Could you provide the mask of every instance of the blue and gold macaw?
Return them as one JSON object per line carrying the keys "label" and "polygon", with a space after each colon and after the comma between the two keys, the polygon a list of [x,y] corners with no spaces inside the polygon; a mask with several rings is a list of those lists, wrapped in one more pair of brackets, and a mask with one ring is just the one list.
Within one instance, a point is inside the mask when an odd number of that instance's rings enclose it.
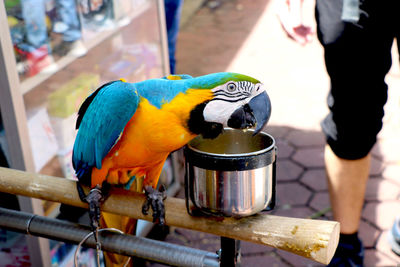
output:
{"label": "blue and gold macaw", "polygon": [[[122,80],[114,81],[103,85],[85,100],[79,111],[76,127],[78,131],[73,150],[73,165],[80,183],[90,186],[93,190],[85,199],[90,205],[92,226],[97,228],[97,221],[100,217],[99,210],[99,203],[102,199],[101,190],[105,185],[121,185],[130,190],[152,193],[156,187],[163,165],[169,154],[185,145],[196,136],[200,134],[207,138],[215,138],[222,132],[224,127],[243,129],[255,127],[255,132],[259,132],[268,121],[271,111],[270,101],[262,82],[245,75],[234,73],[215,73],[194,78],[188,75],[172,75],[159,79],[153,79],[135,83],[129,83]],[[115,215],[103,213],[101,217],[101,226],[118,228],[128,233],[135,229],[135,220]],[[109,254],[108,263],[120,261],[118,256]],[[160,222],[164,222],[162,212],[154,211]]]}

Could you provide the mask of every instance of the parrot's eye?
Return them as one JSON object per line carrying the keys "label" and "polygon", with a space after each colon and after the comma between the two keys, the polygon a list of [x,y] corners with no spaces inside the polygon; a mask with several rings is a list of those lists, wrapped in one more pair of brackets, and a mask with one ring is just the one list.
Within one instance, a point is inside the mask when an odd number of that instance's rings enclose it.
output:
{"label": "parrot's eye", "polygon": [[229,83],[227,86],[227,90],[230,92],[232,92],[236,90],[236,84],[234,83]]}

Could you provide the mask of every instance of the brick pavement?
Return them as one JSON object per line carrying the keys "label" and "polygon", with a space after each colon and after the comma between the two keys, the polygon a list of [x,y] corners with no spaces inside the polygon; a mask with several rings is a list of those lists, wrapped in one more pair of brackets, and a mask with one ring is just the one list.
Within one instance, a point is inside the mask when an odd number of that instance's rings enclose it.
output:
{"label": "brick pavement", "polygon": [[[314,215],[318,212],[325,211],[318,219],[331,219],[329,199],[325,178],[323,158],[324,137],[320,130],[319,123],[327,111],[325,101],[329,86],[329,82],[323,63],[323,52],[316,39],[308,46],[302,47],[289,40],[282,31],[274,13],[274,2],[265,0],[225,0],[214,9],[206,5],[197,11],[181,28],[177,49],[177,71],[195,76],[213,72],[233,71],[251,75],[260,79],[267,85],[273,106],[271,119],[265,130],[276,138],[278,150],[277,177],[277,205],[272,214],[286,216],[306,218]],[[400,264],[400,258],[390,251],[386,237],[395,216],[400,214],[400,72],[396,61],[387,78],[390,87],[384,127],[373,150],[373,159],[360,228],[360,234],[366,248],[365,266],[395,266]],[[259,245],[242,242],[242,266],[318,266],[318,264],[294,254]],[[171,233],[167,236],[166,241],[212,251],[219,249],[219,237],[178,228],[171,228]],[[394,59],[399,57],[394,50]]]}

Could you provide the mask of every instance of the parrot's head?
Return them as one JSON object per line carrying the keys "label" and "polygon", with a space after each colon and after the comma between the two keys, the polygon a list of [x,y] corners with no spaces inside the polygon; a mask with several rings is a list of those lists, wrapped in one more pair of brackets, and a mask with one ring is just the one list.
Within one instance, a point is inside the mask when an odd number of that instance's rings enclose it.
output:
{"label": "parrot's head", "polygon": [[211,90],[213,97],[210,99],[196,106],[191,112],[188,125],[190,130],[197,134],[201,134],[206,138],[214,138],[222,132],[224,127],[229,127],[237,129],[255,128],[255,133],[258,133],[268,121],[271,113],[271,105],[269,97],[263,84],[259,81],[251,77],[245,75],[234,73],[215,73],[190,79],[190,88],[203,89]]}

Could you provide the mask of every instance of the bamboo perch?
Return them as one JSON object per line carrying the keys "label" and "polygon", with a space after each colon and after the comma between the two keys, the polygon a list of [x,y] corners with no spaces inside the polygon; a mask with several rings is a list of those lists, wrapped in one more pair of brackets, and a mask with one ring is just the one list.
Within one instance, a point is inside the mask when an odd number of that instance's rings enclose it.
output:
{"label": "bamboo perch", "polygon": [[[237,219],[233,218],[207,217],[194,217],[187,214],[185,200],[171,197],[165,200],[166,220],[167,225],[194,230],[245,241],[266,245],[291,252],[323,264],[328,264],[333,256],[338,243],[340,227],[338,222],[330,221],[294,218],[262,214]],[[3,168],[0,168],[0,191],[20,195],[51,201],[59,202],[78,207],[87,207],[86,203],[81,202],[77,193],[75,181],[66,179]],[[152,215],[142,215],[141,208],[145,200],[144,194],[129,192],[125,191],[121,193],[122,189],[112,189],[110,195],[101,207],[103,211],[145,220],[152,221]]]}

